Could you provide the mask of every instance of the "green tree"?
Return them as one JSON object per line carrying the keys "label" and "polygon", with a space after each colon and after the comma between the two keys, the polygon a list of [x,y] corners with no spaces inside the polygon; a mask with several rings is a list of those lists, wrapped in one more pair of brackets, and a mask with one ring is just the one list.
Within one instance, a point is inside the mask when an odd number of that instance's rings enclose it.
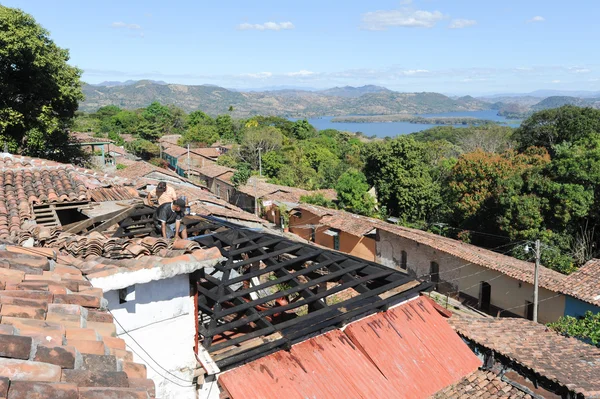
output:
{"label": "green tree", "polygon": [[367,216],[371,216],[375,214],[376,208],[376,203],[372,196],[368,194],[369,187],[366,178],[362,172],[354,170],[350,170],[341,175],[336,187],[338,203],[340,207],[354,213]]}
{"label": "green tree", "polygon": [[131,142],[126,143],[125,147],[129,151],[142,158],[147,160],[152,158],[156,158],[159,156],[160,152],[159,146],[147,140],[137,138]]}
{"label": "green tree", "polygon": [[337,208],[334,202],[328,199],[321,193],[316,193],[316,194],[301,196],[300,198],[300,202],[320,206],[335,209]]}
{"label": "green tree", "polygon": [[228,142],[230,143],[235,141],[235,130],[234,126],[233,121],[230,115],[219,115],[215,121],[217,131],[220,137],[224,142]]}
{"label": "green tree", "polygon": [[250,177],[251,177],[252,171],[250,167],[247,163],[238,163],[238,168],[231,177],[231,181],[236,188],[240,186],[245,185]]}
{"label": "green tree", "polygon": [[211,117],[202,111],[200,110],[199,110],[191,112],[188,116],[188,125],[191,127],[199,125],[213,125],[215,124],[215,120]]}
{"label": "green tree", "polygon": [[292,129],[293,136],[300,140],[304,140],[316,135],[316,129],[305,119],[295,121],[293,124]]}
{"label": "green tree", "polygon": [[550,154],[554,156],[554,146],[566,142],[574,142],[591,135],[600,133],[600,110],[592,108],[584,108],[569,105],[558,108],[549,109],[537,112],[524,121],[515,133],[515,138],[519,144],[521,149],[523,149],[533,146],[543,147],[547,149]]}
{"label": "green tree", "polygon": [[283,136],[279,129],[271,126],[263,127],[257,126],[259,127],[248,127],[244,129],[241,143],[239,147],[239,154],[242,160],[249,163],[253,170],[259,170],[259,147],[263,155],[271,151],[277,151],[282,147],[283,141]]}
{"label": "green tree", "polygon": [[199,146],[209,146],[215,143],[219,139],[219,135],[216,127],[211,125],[203,125],[199,124],[191,127],[187,129],[180,139],[178,144],[182,146],[189,144],[193,144]]}
{"label": "green tree", "polygon": [[600,313],[592,313],[591,311],[587,311],[584,317],[579,319],[571,316],[566,316],[562,317],[556,322],[548,324],[548,326],[557,332],[564,335],[577,338],[594,345],[600,346]]}
{"label": "green tree", "polygon": [[68,146],[69,137],[67,130],[71,123],[79,101],[83,99],[80,82],[81,70],[68,64],[69,58],[68,50],[60,48],[51,40],[47,31],[37,24],[34,18],[18,9],[10,8],[0,5],[0,142],[6,143],[10,151],[36,156],[46,157],[61,161],[70,162],[80,154],[78,147]]}
{"label": "green tree", "polygon": [[440,182],[434,180],[434,175],[427,150],[424,143],[417,142],[410,137],[402,136],[388,141],[371,143],[364,148],[365,174],[369,183],[375,186],[378,198],[380,204],[386,207],[390,214],[399,216],[408,223],[432,220],[442,203]]}

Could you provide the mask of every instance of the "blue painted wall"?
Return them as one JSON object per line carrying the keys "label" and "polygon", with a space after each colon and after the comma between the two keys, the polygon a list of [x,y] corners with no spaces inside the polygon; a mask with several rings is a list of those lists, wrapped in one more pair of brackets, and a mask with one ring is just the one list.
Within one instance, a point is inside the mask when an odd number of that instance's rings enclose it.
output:
{"label": "blue painted wall", "polygon": [[587,303],[569,296],[566,296],[565,311],[565,316],[581,317],[584,316],[586,311],[590,311],[594,313],[600,313],[600,307]]}

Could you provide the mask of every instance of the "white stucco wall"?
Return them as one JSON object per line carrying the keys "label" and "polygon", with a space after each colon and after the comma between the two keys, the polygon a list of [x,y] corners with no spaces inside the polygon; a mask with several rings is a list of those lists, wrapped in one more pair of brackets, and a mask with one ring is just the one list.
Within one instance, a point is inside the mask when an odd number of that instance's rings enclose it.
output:
{"label": "white stucco wall", "polygon": [[[194,352],[195,336],[194,298],[190,296],[189,275],[183,274],[169,279],[154,281],[144,284],[135,285],[135,299],[120,305],[118,289],[104,293],[109,308],[122,326],[117,325],[117,333],[134,352],[134,361],[146,365],[148,377],[155,381],[156,389],[156,397],[167,399],[196,399],[195,387],[190,387],[196,363]],[[169,374],[150,359],[140,346],[161,366],[182,379],[183,381]],[[176,383],[187,387],[181,387],[163,378],[159,373]],[[123,328],[129,333],[124,333]]]}
{"label": "white stucco wall", "polygon": [[[376,262],[396,269],[400,269],[402,249],[407,252],[407,264],[409,273],[425,280],[429,279],[431,261],[439,264],[440,279],[446,283],[440,284],[440,292],[463,292],[472,297],[479,298],[480,282],[487,281],[491,286],[491,305],[503,309],[510,309],[511,313],[524,317],[526,316],[526,301],[533,302],[533,286],[484,267],[470,264],[465,260],[408,239],[403,238],[389,232],[378,230],[378,239],[376,247],[377,257]],[[543,323],[555,321],[564,314],[565,304],[565,297],[540,287],[539,294],[538,322]]]}

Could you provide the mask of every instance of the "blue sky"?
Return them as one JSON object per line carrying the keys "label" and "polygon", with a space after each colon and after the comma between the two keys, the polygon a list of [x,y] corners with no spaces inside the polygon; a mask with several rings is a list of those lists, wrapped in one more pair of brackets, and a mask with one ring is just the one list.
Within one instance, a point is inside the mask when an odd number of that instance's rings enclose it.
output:
{"label": "blue sky", "polygon": [[433,91],[458,94],[475,94],[530,91],[538,89],[576,90],[600,90],[600,53],[598,49],[600,0],[574,0],[570,2],[551,0],[398,0],[392,1],[276,0],[236,0],[225,2],[194,0],[102,0],[2,0],[2,5],[20,8],[34,16],[50,33],[57,45],[70,49],[71,63],[83,69],[85,82],[96,83],[107,80],[152,79],[184,84],[213,84],[238,89],[283,86],[325,88],[333,86],[375,84],[401,91]]}

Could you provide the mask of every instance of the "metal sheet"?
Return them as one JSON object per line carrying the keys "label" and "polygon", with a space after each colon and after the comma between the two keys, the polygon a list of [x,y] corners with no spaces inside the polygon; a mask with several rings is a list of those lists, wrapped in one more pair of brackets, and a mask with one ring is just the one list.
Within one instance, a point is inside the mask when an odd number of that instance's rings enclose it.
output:
{"label": "metal sheet", "polygon": [[400,398],[425,398],[476,370],[482,364],[479,360],[436,310],[428,298],[421,297],[403,305],[352,324],[347,327],[345,332],[359,348],[365,352],[386,378],[401,394]]}
{"label": "metal sheet", "polygon": [[351,324],[344,331],[336,330],[293,346],[290,352],[281,351],[222,374],[219,380],[234,399],[247,398],[321,398],[425,398],[476,370],[481,363],[477,358],[435,309],[428,299],[422,297],[381,314],[375,315]]}

